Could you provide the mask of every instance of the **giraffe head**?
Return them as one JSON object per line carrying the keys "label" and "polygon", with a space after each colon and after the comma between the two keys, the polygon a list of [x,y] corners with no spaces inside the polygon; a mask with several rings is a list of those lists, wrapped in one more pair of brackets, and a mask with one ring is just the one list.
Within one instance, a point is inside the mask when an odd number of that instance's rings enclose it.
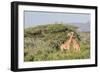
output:
{"label": "giraffe head", "polygon": [[74,32],[69,32],[67,36],[69,37],[74,35]]}
{"label": "giraffe head", "polygon": [[71,32],[72,37],[74,34],[74,32]]}

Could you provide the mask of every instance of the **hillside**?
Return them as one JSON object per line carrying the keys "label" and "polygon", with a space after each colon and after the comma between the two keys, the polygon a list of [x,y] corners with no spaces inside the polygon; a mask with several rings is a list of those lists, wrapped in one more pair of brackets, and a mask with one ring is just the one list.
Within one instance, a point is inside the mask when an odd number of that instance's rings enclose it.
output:
{"label": "hillside", "polygon": [[[76,29],[78,29],[78,27],[72,25],[56,24],[47,24],[45,25],[39,25],[35,27],[25,28],[24,31],[24,46],[25,44],[24,49],[24,61],[42,61],[46,60],[44,61],[51,60],[62,60],[77,59],[86,59],[90,57],[90,39],[89,32],[80,32]],[[60,50],[60,47],[59,47],[62,43],[68,39],[67,34],[72,31],[75,32],[75,37],[76,35],[77,39],[80,43],[81,47],[81,51],[79,53],[75,52],[72,50],[63,52],[63,54]]]}

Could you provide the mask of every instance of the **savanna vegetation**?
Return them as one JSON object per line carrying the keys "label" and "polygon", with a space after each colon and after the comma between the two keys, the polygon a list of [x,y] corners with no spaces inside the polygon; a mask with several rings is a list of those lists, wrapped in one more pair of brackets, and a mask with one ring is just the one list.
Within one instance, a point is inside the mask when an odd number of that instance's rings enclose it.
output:
{"label": "savanna vegetation", "polygon": [[[56,60],[65,60],[80,59],[85,59],[90,58],[90,32],[80,32],[78,31],[78,27],[71,25],[66,25],[62,23],[60,24],[57,23],[56,25],[56,23],[54,24],[38,25],[34,27],[25,28],[24,31],[24,61],[28,62],[29,61],[41,61]],[[76,37],[80,44],[80,50],[81,48],[80,52],[76,52],[72,50],[74,49],[72,49],[69,51],[65,50],[67,51],[61,52],[61,51],[59,46],[65,41],[66,41],[68,37],[67,36],[68,33],[72,31],[75,32]]]}

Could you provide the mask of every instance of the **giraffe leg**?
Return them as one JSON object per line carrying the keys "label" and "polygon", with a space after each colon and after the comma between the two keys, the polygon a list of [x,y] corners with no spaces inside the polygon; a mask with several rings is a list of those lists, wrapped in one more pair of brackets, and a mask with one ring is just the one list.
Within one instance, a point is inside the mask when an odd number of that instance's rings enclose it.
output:
{"label": "giraffe leg", "polygon": [[76,52],[80,52],[80,48],[78,47],[76,47]]}
{"label": "giraffe leg", "polygon": [[79,53],[80,49],[80,46],[77,42],[76,47],[76,48]]}
{"label": "giraffe leg", "polygon": [[80,47],[78,47],[78,51],[80,52]]}
{"label": "giraffe leg", "polygon": [[61,51],[62,52],[65,50],[62,48]]}
{"label": "giraffe leg", "polygon": [[63,44],[60,48],[61,52],[63,52],[64,51]]}
{"label": "giraffe leg", "polygon": [[68,52],[70,49],[70,44],[68,44],[66,48]]}

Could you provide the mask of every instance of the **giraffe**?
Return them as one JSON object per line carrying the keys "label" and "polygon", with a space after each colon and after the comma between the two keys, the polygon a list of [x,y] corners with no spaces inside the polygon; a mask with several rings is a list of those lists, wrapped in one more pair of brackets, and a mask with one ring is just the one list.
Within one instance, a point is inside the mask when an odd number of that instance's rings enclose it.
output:
{"label": "giraffe", "polygon": [[71,44],[74,32],[69,33],[71,34],[67,34],[70,35],[69,39],[65,42],[62,44],[61,44],[60,48],[62,52],[67,49],[68,51],[70,48],[70,44]]}
{"label": "giraffe", "polygon": [[80,51],[80,45],[76,39],[74,35],[73,37],[72,40],[72,46],[75,51]]}

